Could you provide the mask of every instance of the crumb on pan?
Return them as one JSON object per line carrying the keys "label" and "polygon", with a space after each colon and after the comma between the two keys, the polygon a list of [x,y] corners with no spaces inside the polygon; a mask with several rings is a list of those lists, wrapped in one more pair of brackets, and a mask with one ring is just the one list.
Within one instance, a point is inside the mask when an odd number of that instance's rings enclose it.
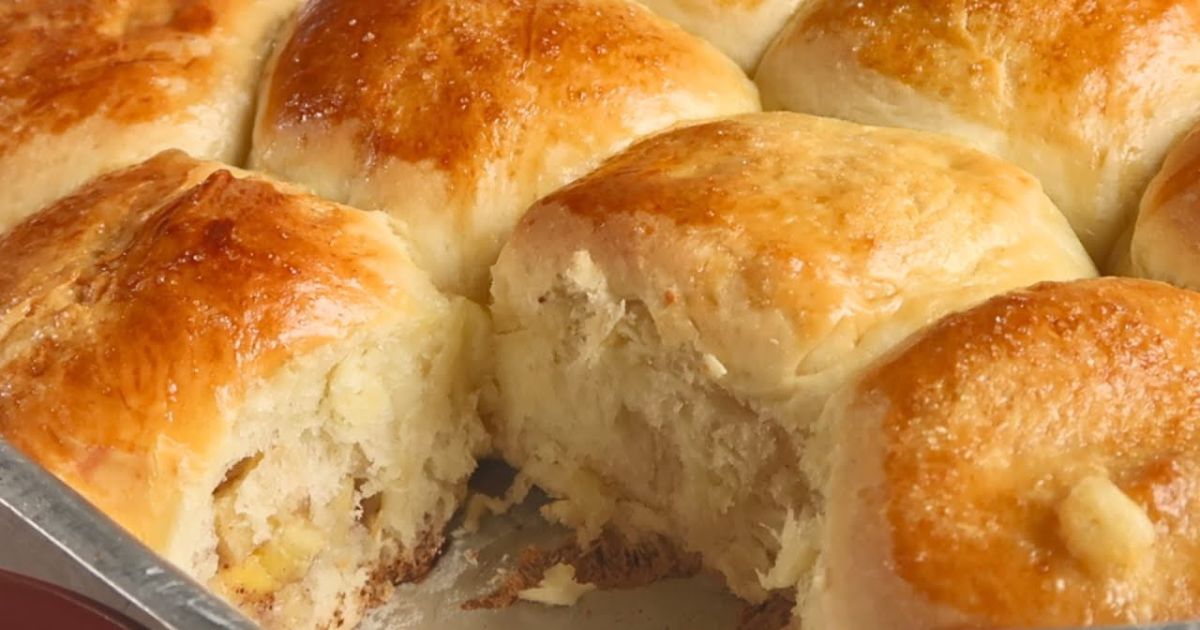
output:
{"label": "crumb on pan", "polygon": [[536,603],[558,606],[572,606],[585,594],[596,589],[594,584],[577,582],[575,568],[569,564],[559,563],[545,570],[542,580],[536,586],[519,591],[517,595],[519,599]]}

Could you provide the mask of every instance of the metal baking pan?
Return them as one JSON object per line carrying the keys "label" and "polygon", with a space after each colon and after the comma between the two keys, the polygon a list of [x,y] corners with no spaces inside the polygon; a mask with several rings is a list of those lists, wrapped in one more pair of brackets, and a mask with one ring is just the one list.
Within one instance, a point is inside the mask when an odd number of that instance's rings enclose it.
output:
{"label": "metal baking pan", "polygon": [[[91,598],[150,630],[252,630],[256,625],[141,544],[68,487],[0,439],[0,568],[49,582]],[[711,577],[666,581],[639,589],[592,593],[572,608],[548,608],[521,603],[500,611],[464,611],[459,605],[470,592],[478,593],[490,575],[523,546],[569,534],[540,520],[535,506],[524,505],[503,516],[490,519],[479,532],[453,534],[450,549],[423,583],[400,586],[392,600],[367,617],[362,630],[511,630],[532,628],[573,630],[686,628],[690,630],[733,629],[739,604]],[[1118,630],[1200,630],[1200,622],[1124,627]]]}
{"label": "metal baking pan", "polygon": [[4,441],[0,442],[0,567],[54,584],[91,598],[150,630],[198,630],[207,629],[252,630],[256,626],[220,599],[146,548],[54,476],[50,475]]}

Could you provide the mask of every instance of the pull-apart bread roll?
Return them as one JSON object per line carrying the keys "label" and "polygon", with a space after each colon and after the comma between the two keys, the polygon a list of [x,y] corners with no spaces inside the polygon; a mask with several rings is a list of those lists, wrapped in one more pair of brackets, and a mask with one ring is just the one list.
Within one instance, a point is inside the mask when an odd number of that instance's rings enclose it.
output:
{"label": "pull-apart bread roll", "polygon": [[253,166],[311,187],[324,196],[361,208],[385,210],[405,223],[418,260],[440,287],[481,300],[487,296],[488,270],[519,216],[534,200],[583,174],[638,137],[683,121],[758,110],[757,90],[739,69],[719,52],[633,2],[613,0],[312,0],[299,12],[276,56],[262,95],[251,160]]}
{"label": "pull-apart bread roll", "polygon": [[1112,278],[1041,286],[999,297],[967,312],[949,316],[867,371],[859,383],[830,400],[805,463],[819,500],[804,548],[820,551],[813,579],[801,581],[802,627],[836,629],[1006,627],[1056,627],[1193,619],[1200,613],[1200,431],[1200,295],[1150,281]]}
{"label": "pull-apart bread roll", "polygon": [[767,47],[804,0],[637,0],[657,13],[679,24],[686,30],[709,41],[747,71],[752,71]]}
{"label": "pull-apart bread roll", "polygon": [[1145,193],[1129,247],[1114,253],[1114,269],[1117,273],[1165,281],[1194,290],[1200,290],[1200,128],[1196,128],[1170,153],[1162,168]]}
{"label": "pull-apart bread roll", "polygon": [[0,436],[36,459],[157,551],[235,602],[268,627],[293,628],[351,626],[369,600],[386,593],[389,582],[422,573],[438,550],[442,531],[487,440],[475,409],[470,336],[487,335],[486,315],[462,297],[448,301],[414,265],[384,215],[347,208],[171,151],[93,182],[0,235]]}
{"label": "pull-apart bread roll", "polygon": [[956,0],[815,0],[800,11],[765,55],[756,76],[766,106],[883,125],[915,128],[951,134],[1016,163],[1040,179],[1049,196],[1065,214],[1095,261],[1105,263],[1116,239],[1133,220],[1142,193],[1171,146],[1200,118],[1200,13],[1194,0],[1127,0],[1096,2],[1069,0],[995,0],[981,3]]}
{"label": "pull-apart bread roll", "polygon": [[257,83],[273,37],[300,0],[29,0],[0,2],[0,160],[0,231],[101,173],[140,162],[167,148],[179,148],[199,157],[237,163],[247,152]]}
{"label": "pull-apart bread roll", "polygon": [[500,396],[495,414],[495,439],[504,456],[561,501],[548,509],[553,516],[580,529],[586,539],[608,524],[634,536],[644,532],[667,535],[720,571],[738,596],[761,601],[769,589],[795,586],[787,577],[798,558],[782,553],[778,536],[808,503],[810,490],[800,471],[801,450],[826,397],[863,365],[918,328],[951,311],[1042,280],[1091,277],[1096,270],[1067,224],[1031,176],[1005,162],[935,135],[784,113],[748,115],[667,132],[637,144],[586,177],[538,202],[523,218],[494,269],[493,306]]}

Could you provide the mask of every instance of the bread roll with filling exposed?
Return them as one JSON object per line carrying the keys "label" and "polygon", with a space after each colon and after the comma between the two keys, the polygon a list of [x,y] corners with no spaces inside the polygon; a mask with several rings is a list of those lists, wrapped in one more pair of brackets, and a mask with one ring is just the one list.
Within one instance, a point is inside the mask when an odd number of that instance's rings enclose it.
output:
{"label": "bread roll with filling exposed", "polygon": [[1139,199],[1170,147],[1200,118],[1200,13],[1194,0],[1129,0],[1083,3],[1072,0],[996,0],[988,2],[963,2],[956,0],[813,0],[784,30],[765,55],[756,76],[766,106],[835,117],[871,124],[915,128],[951,134],[1018,164],[1039,178],[1053,202],[1065,213],[1087,249],[1100,264],[1106,262],[1116,239],[1133,222]]}
{"label": "bread roll with filling exposed", "polygon": [[1129,245],[1115,252],[1112,267],[1116,273],[1159,280],[1200,291],[1200,128],[1196,128],[1174,148],[1143,197],[1137,222],[1132,228]]}
{"label": "bread roll with filling exposed", "polygon": [[784,113],[748,115],[668,132],[636,144],[584,178],[538,202],[524,217],[494,268],[493,303],[499,392],[493,436],[505,457],[560,501],[549,513],[590,537],[609,524],[628,534],[660,533],[703,555],[706,564],[723,574],[734,592],[753,601],[795,584],[787,567],[772,569],[782,552],[778,533],[807,506],[810,491],[799,465],[802,448],[826,397],[865,363],[930,321],[1005,291],[1044,280],[1091,277],[1096,271],[1066,222],[1031,176],[1007,163],[939,136]]}
{"label": "bread roll with filling exposed", "polygon": [[181,149],[202,158],[239,164],[248,149],[256,86],[274,34],[301,0],[77,0],[29,0],[0,3],[0,162],[0,232],[101,173],[142,161],[167,148]]}
{"label": "bread roll with filling exposed", "polygon": [[321,195],[362,208],[385,210],[405,222],[418,259],[440,287],[481,300],[487,296],[488,270],[520,214],[537,198],[580,176],[636,138],[683,121],[758,110],[757,92],[742,72],[718,51],[634,3],[620,0],[313,0],[299,13],[275,59],[262,96],[251,161],[254,166],[314,188]]}
{"label": "bread roll with filling exposed", "polygon": [[1052,283],[998,297],[967,312],[945,318],[869,369],[858,383],[830,400],[804,462],[818,499],[805,547],[820,550],[813,579],[802,579],[798,627],[840,629],[994,627],[1069,627],[1177,621],[1200,617],[1200,457],[1200,295],[1151,281],[1108,278],[1072,283]]}
{"label": "bread roll with filling exposed", "polygon": [[352,627],[366,604],[388,593],[389,582],[423,574],[440,546],[442,531],[487,440],[475,409],[477,339],[487,339],[486,315],[463,298],[446,299],[416,267],[384,214],[357,211],[172,151],[97,180],[0,235],[0,435],[72,486],[145,543],[237,604],[268,628]]}
{"label": "bread roll with filling exposed", "polygon": [[709,41],[740,65],[744,70],[752,71],[766,48],[796,10],[805,0],[637,0],[655,12],[679,24],[686,30]]}

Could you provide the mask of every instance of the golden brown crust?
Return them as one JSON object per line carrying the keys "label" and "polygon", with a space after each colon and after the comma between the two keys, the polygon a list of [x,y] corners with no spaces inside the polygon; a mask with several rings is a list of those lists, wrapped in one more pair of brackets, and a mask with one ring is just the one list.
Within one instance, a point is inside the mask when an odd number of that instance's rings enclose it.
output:
{"label": "golden brown crust", "polygon": [[220,399],[236,399],[247,385],[269,374],[286,359],[402,303],[379,269],[406,264],[403,253],[373,234],[386,227],[364,215],[261,180],[241,178],[214,164],[197,162],[177,152],[167,152],[141,165],[101,178],[17,226],[0,239],[0,434],[62,477],[151,545],[159,544],[172,522],[179,483],[227,430],[218,408]]}
{"label": "golden brown crust", "polygon": [[254,84],[267,48],[269,34],[300,0],[73,0],[32,0],[0,4],[0,130],[0,180],[0,229],[5,228],[100,173],[139,162],[167,148],[182,148],[203,158],[234,162],[241,159],[248,143]]}
{"label": "golden brown crust", "polygon": [[[1145,89],[1148,81],[1179,71],[1172,65],[1179,57],[1176,47],[1200,35],[1200,7],[1189,0],[1118,0],[1081,5],[1075,0],[930,1],[896,0],[861,2],[853,0],[818,1],[791,36],[798,39],[836,37],[849,43],[860,65],[944,100],[966,117],[1003,126],[1013,102],[1047,104],[1049,111],[1024,113],[1040,115],[1050,136],[1074,131],[1062,116],[1092,114],[1098,106],[1107,106],[1108,114],[1120,122],[1155,94]],[[1102,103],[1095,98],[1101,89],[1106,96]],[[1006,93],[1007,100],[995,100],[996,93]],[[1011,75],[1005,67],[1021,69]]]}
{"label": "golden brown crust", "polygon": [[1117,269],[1121,273],[1165,281],[1194,290],[1200,290],[1200,127],[1177,145],[1168,156],[1162,168],[1148,188],[1143,199],[1128,254],[1129,262],[1127,268]]}
{"label": "golden brown crust", "polygon": [[[1073,0],[928,1],[902,0],[859,2],[852,0],[815,0],[785,31],[764,60],[759,78],[767,104],[883,125],[910,126],[958,135],[1019,164],[1041,178],[1052,199],[1064,210],[1092,255],[1104,261],[1119,232],[1132,220],[1139,196],[1170,145],[1199,118],[1200,7],[1190,0],[1123,0],[1082,4]],[[830,95],[831,81],[839,81],[843,91]]]}
{"label": "golden brown crust", "polygon": [[[840,459],[857,469],[874,460],[882,465],[879,485],[843,486],[826,498],[829,511],[854,501],[859,518],[843,523],[849,533],[871,531],[883,514],[886,546],[871,551],[872,564],[852,568],[870,574],[885,567],[911,589],[912,601],[953,614],[968,623],[1012,627],[1182,620],[1200,615],[1200,524],[1188,516],[1200,508],[1200,346],[1200,295],[1149,281],[1110,279],[1046,285],[999,297],[967,312],[947,317],[863,377],[841,422],[881,430],[882,452],[842,441]],[[1098,475],[1109,480],[1150,518],[1156,538],[1138,558],[1139,568],[1099,576],[1063,535],[1063,502],[1082,480]],[[862,583],[841,604],[851,606],[881,595]],[[881,609],[903,610],[913,602],[887,600]],[[1119,546],[1122,540],[1106,539],[1104,545]]]}
{"label": "golden brown crust", "polygon": [[[587,178],[556,193],[536,205],[524,223],[529,225],[559,210],[604,228],[615,226],[622,217],[633,217],[632,235],[610,235],[614,245],[626,236],[652,238],[658,234],[649,222],[687,234],[703,234],[744,255],[740,272],[757,307],[810,300],[815,279],[846,287],[870,280],[846,272],[847,259],[869,265],[875,256],[920,267],[937,266],[945,252],[915,245],[919,241],[946,247],[970,234],[976,219],[965,212],[942,212],[931,207],[948,188],[969,188],[986,199],[980,206],[1026,201],[1039,202],[1035,184],[1025,174],[994,159],[933,136],[865,127],[795,115],[770,114],[718,121],[666,134],[632,147]],[[906,160],[912,172],[889,171],[889,182],[878,165],[885,159]]]}
{"label": "golden brown crust", "polygon": [[[519,138],[538,126],[552,132],[567,131],[544,120],[548,116],[573,126],[588,122],[582,116],[599,114],[627,99],[627,94],[667,90],[670,82],[691,80],[682,73],[701,70],[695,45],[633,7],[622,7],[606,0],[581,2],[535,0],[433,1],[318,0],[306,6],[273,71],[264,117],[283,129],[303,124],[334,125],[349,120],[369,122],[357,139],[370,157],[385,156],[415,163],[428,161],[452,174],[454,184],[469,196],[481,178],[481,168],[522,144]],[[669,76],[657,69],[674,66],[682,76]]]}
{"label": "golden brown crust", "polygon": [[6,3],[0,10],[0,125],[6,132],[0,136],[0,154],[35,134],[58,133],[81,120],[100,113],[122,123],[140,122],[178,109],[177,102],[193,100],[195,94],[208,90],[220,77],[211,71],[214,60],[208,48],[188,45],[189,41],[213,37],[220,26],[219,16],[229,13],[230,0],[144,0],[129,2],[55,2],[45,1]]}
{"label": "golden brown crust", "polygon": [[486,294],[486,271],[516,218],[534,199],[579,175],[638,136],[683,120],[758,109],[757,93],[742,73],[718,52],[633,3],[615,0],[400,0],[316,0],[301,10],[286,44],[277,53],[258,116],[252,160],[256,166],[313,187],[321,194],[360,207],[386,210],[413,224],[413,240],[438,283],[459,292]]}
{"label": "golden brown crust", "polygon": [[541,200],[526,214],[498,265],[494,290],[497,304],[521,304],[547,273],[568,269],[575,251],[586,250],[616,297],[645,302],[663,334],[676,339],[699,339],[736,379],[764,377],[770,380],[842,370],[953,308],[1044,279],[1067,279],[1094,275],[1094,269],[1066,224],[1028,175],[997,159],[936,136],[900,130],[878,129],[792,113],[748,115],[665,133],[635,145],[583,179]]}

